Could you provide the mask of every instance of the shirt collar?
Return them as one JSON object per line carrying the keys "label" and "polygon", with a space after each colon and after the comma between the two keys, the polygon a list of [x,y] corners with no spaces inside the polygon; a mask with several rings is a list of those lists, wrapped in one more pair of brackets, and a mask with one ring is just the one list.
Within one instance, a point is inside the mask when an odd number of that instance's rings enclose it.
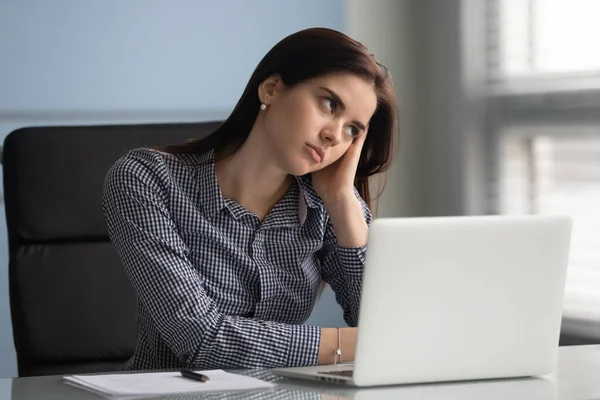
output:
{"label": "shirt collar", "polygon": [[[199,163],[196,173],[196,178],[199,183],[199,191],[198,195],[201,206],[206,216],[210,219],[227,206],[226,200],[223,196],[219,187],[215,169],[214,158],[214,151],[211,150],[200,156]],[[300,225],[303,225],[308,215],[308,209],[319,209],[323,207],[322,202],[312,185],[312,180],[310,175],[296,176],[299,190],[299,202],[298,200]]]}
{"label": "shirt collar", "polygon": [[196,172],[196,179],[199,184],[199,191],[198,195],[200,204],[206,216],[210,219],[219,212],[227,205],[219,187],[216,175],[214,161],[214,151],[212,150],[201,155]]}
{"label": "shirt collar", "polygon": [[318,209],[322,207],[322,203],[319,196],[317,194],[312,185],[312,180],[309,174],[304,176],[296,177],[299,188],[299,209],[300,225],[303,225],[307,217],[308,213],[308,208],[314,209]]}

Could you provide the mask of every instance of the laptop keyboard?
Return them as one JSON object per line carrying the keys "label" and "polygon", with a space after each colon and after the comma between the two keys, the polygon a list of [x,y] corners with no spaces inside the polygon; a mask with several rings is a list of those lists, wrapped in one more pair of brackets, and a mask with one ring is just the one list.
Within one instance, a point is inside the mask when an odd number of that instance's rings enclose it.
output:
{"label": "laptop keyboard", "polygon": [[328,371],[318,372],[319,374],[330,375],[348,377],[353,377],[353,370],[337,370],[333,371]]}

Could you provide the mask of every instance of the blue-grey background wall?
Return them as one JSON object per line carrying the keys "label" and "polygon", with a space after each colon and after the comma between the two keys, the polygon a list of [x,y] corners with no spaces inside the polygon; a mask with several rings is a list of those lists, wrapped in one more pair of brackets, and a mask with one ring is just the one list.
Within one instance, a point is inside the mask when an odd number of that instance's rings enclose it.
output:
{"label": "blue-grey background wall", "polygon": [[[84,2],[79,0],[0,0],[0,136],[2,140],[12,129],[30,125],[158,121],[207,120],[223,118],[233,107],[258,61],[278,40],[297,30],[314,26],[324,26],[344,31],[344,0],[304,0],[300,1],[248,0],[88,0]],[[8,298],[8,258],[4,210],[2,206],[0,225],[0,377],[17,376]],[[329,326],[343,324],[341,313],[330,291],[326,291],[309,322]]]}

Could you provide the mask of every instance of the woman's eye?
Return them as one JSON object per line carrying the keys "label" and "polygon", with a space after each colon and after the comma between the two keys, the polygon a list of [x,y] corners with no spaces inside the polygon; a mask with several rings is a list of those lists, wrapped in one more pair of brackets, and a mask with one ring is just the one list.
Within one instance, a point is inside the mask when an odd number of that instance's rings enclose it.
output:
{"label": "woman's eye", "polygon": [[333,99],[329,98],[325,98],[324,97],[323,102],[325,106],[330,112],[334,112],[336,110],[337,106],[337,104]]}
{"label": "woman's eye", "polygon": [[353,138],[354,138],[360,135],[360,130],[353,126],[349,126],[347,129],[348,134]]}

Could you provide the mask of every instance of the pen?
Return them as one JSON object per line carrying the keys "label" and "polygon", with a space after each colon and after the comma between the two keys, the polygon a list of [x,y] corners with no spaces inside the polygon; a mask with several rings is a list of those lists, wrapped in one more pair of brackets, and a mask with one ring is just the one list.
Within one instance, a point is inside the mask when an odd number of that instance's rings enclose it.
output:
{"label": "pen", "polygon": [[183,377],[202,382],[206,382],[209,381],[209,377],[205,375],[189,370],[181,370],[181,374]]}

